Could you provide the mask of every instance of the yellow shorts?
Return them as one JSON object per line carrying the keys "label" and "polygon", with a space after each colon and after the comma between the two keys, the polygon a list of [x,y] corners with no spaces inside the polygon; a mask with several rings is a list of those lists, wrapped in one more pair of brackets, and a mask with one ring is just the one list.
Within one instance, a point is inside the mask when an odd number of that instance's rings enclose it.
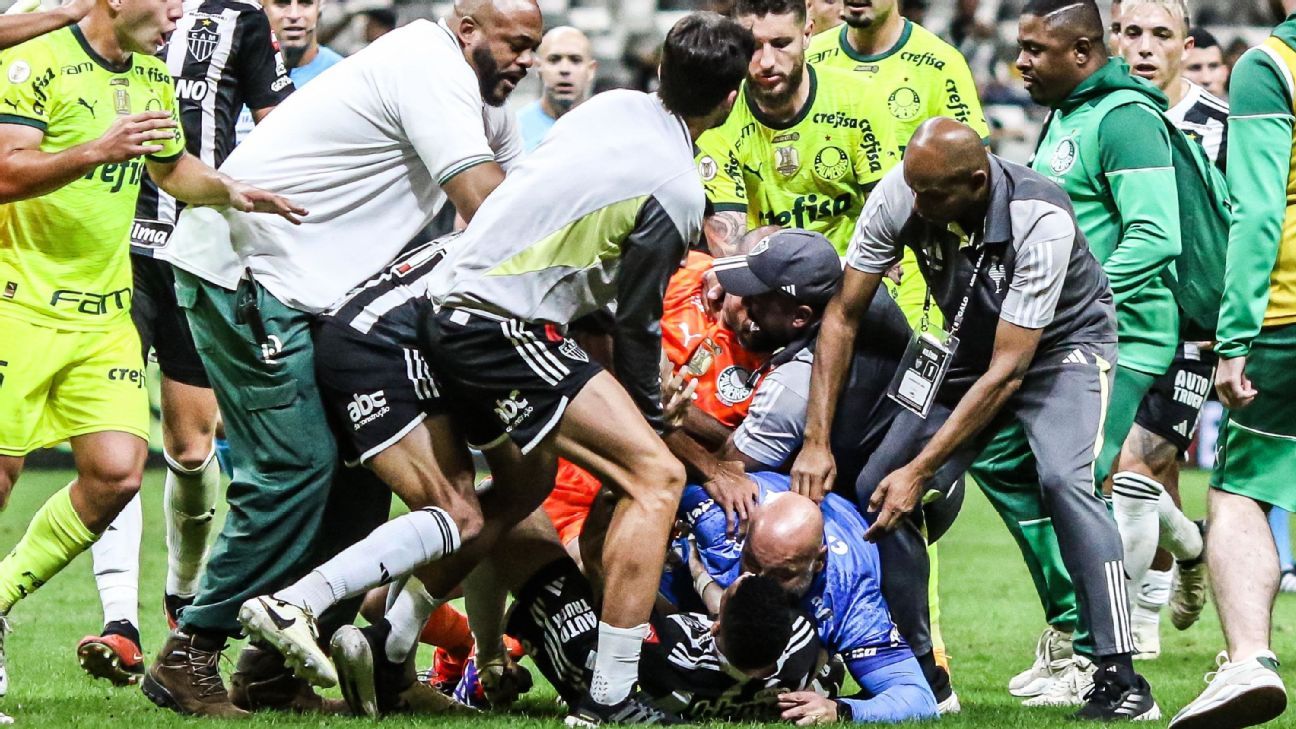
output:
{"label": "yellow shorts", "polygon": [[40,448],[52,446],[73,437],[96,432],[121,431],[149,439],[149,405],[139,339],[131,319],[123,317],[121,324],[106,331],[87,332],[60,330],[0,314],[0,455],[22,456]]}

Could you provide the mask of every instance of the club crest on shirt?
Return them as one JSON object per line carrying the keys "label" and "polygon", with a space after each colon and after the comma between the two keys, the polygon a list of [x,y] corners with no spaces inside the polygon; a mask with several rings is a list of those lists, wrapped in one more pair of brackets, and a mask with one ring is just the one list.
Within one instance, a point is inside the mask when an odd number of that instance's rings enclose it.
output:
{"label": "club crest on shirt", "polygon": [[840,148],[833,146],[829,146],[822,149],[816,154],[813,165],[814,172],[822,179],[829,181],[838,180],[846,174],[850,167],[848,155]]}
{"label": "club crest on shirt", "polygon": [[1072,169],[1078,157],[1079,152],[1078,145],[1074,138],[1068,137],[1060,141],[1054,151],[1050,161],[1050,169],[1056,175],[1063,175]]}
{"label": "club crest on shirt", "polygon": [[197,62],[206,62],[211,58],[218,43],[217,23],[209,18],[204,18],[195,25],[188,34],[187,45],[189,55]]}
{"label": "club crest on shirt", "polygon": [[893,117],[901,121],[910,121],[916,118],[921,111],[921,100],[916,91],[908,87],[899,87],[888,96],[888,108]]}
{"label": "club crest on shirt", "polygon": [[716,390],[717,398],[726,405],[732,405],[745,400],[751,396],[753,389],[749,383],[751,373],[748,369],[735,365],[731,365],[720,372],[716,379]]}
{"label": "club crest on shirt", "polygon": [[799,153],[795,147],[775,147],[776,163],[775,167],[778,172],[785,177],[790,177],[795,175],[800,169],[800,164]]}

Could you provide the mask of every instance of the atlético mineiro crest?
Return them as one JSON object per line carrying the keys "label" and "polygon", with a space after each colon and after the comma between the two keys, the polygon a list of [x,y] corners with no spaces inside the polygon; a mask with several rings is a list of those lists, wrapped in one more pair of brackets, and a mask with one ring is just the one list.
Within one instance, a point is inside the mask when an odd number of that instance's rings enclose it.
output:
{"label": "atl\u00e9tico mineiro crest", "polygon": [[207,62],[213,54],[218,43],[217,27],[215,22],[210,19],[204,18],[197,23],[189,32],[187,45],[189,54],[196,62]]}

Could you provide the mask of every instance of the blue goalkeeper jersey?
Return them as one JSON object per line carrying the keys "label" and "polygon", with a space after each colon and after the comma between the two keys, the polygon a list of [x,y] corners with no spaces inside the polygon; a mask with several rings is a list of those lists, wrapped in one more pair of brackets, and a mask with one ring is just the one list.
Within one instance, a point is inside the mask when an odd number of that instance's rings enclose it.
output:
{"label": "blue goalkeeper jersey", "polygon": [[[846,661],[854,676],[914,657],[893,623],[880,587],[881,567],[877,546],[862,539],[868,525],[852,504],[831,492],[821,504],[825,523],[825,540],[828,550],[825,568],[817,574],[801,603],[801,608],[815,619],[822,644]],[[725,512],[697,485],[688,485],[685,490],[677,516],[694,535],[703,563],[719,585],[726,587],[740,575],[741,540],[727,536]],[[762,503],[772,494],[790,491],[790,477],[779,473],[759,472],[746,474],[758,485]],[[688,569],[672,570],[663,581],[663,594],[669,598],[685,591]],[[683,558],[681,564],[687,565],[687,540],[680,539],[674,547]]]}

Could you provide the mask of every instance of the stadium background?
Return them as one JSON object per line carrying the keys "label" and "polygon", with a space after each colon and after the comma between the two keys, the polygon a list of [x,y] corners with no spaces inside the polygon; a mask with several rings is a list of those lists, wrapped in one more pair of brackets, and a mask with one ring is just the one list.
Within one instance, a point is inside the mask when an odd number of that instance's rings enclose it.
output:
{"label": "stadium background", "polygon": [[[972,486],[962,516],[941,544],[942,627],[951,657],[954,684],[965,708],[963,715],[942,719],[943,727],[1067,727],[1069,710],[1024,710],[1004,689],[1008,678],[1028,665],[1043,620],[1027,572],[1008,533],[978,490]],[[4,708],[26,726],[192,726],[194,721],[156,709],[134,689],[117,689],[84,676],[73,653],[78,639],[99,629],[101,619],[87,552],[49,586],[26,601],[11,619],[16,629],[10,641],[12,688]],[[970,62],[991,127],[995,151],[1013,160],[1024,161],[1031,153],[1044,110],[1029,102],[1014,68],[1016,20],[1022,0],[900,0],[904,13],[958,46]],[[574,25],[590,35],[599,65],[596,92],[616,87],[651,88],[660,38],[682,14],[700,8],[724,10],[732,2],[699,0],[539,0],[547,26]],[[1161,659],[1141,665],[1167,717],[1197,694],[1222,642],[1213,606],[1209,606],[1200,623],[1182,634],[1163,621]],[[157,649],[166,633],[160,602],[165,569],[156,377],[150,377],[154,415],[153,462],[144,485],[145,534],[141,551],[141,626],[146,654]],[[367,10],[393,10],[400,25],[417,18],[441,18],[453,3],[370,0],[323,0],[320,28],[327,45],[346,55],[363,48]],[[1229,65],[1244,49],[1262,40],[1278,17],[1270,0],[1189,0],[1197,23],[1203,24],[1219,39]],[[72,477],[70,452],[63,448],[35,453],[0,521],[0,549],[10,549],[41,502]],[[541,681],[510,715],[461,721],[388,717],[387,725],[402,726],[433,721],[445,726],[509,727],[554,726],[560,714],[552,691]],[[1283,595],[1274,614],[1274,650],[1280,657],[1296,655],[1296,599]],[[1220,408],[1213,400],[1207,406],[1191,457],[1199,469],[1210,468]],[[1204,517],[1206,470],[1192,470],[1183,475],[1185,510],[1192,518]],[[285,727],[347,725],[357,720],[259,716],[255,722]],[[515,109],[539,96],[539,82],[533,72],[508,102]],[[419,665],[430,663],[431,650],[423,647]]]}

